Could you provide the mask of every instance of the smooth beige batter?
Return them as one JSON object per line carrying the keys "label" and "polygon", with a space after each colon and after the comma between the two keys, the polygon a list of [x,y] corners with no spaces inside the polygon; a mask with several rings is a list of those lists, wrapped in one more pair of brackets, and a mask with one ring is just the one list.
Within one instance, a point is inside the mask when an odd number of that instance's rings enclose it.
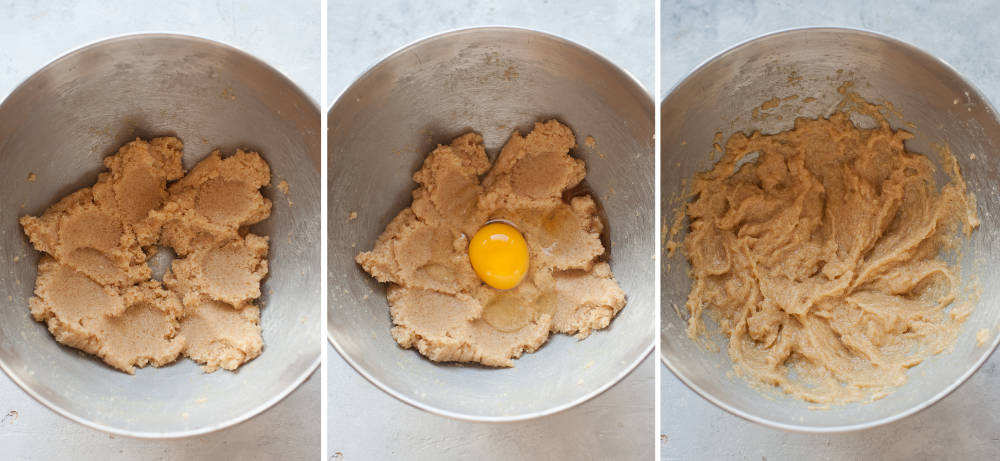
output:
{"label": "smooth beige batter", "polygon": [[[599,237],[602,227],[593,198],[581,194],[564,201],[563,193],[577,185],[585,176],[585,163],[568,155],[576,143],[572,130],[554,120],[537,124],[526,137],[514,132],[491,169],[480,135],[471,132],[433,150],[413,179],[420,185],[413,193],[413,203],[392,220],[371,251],[359,254],[356,261],[379,282],[389,282],[388,297],[394,327],[391,334],[402,347],[413,348],[434,361],[478,362],[487,366],[508,367],[525,351],[533,352],[553,333],[566,333],[584,339],[594,330],[604,328],[625,304],[625,297],[606,262],[599,261],[605,250]],[[482,283],[473,271],[467,255],[468,239],[483,225],[494,218],[511,222],[522,232],[530,252],[530,272],[517,287],[502,292]]]}
{"label": "smooth beige batter", "polygon": [[872,110],[880,125],[875,129],[858,129],[842,111],[825,120],[797,119],[793,130],[771,135],[736,133],[726,143],[724,156],[710,171],[697,175],[693,184],[694,200],[686,207],[691,229],[682,246],[692,266],[693,285],[686,304],[690,314],[688,333],[694,339],[704,332],[703,313],[709,313],[729,340],[729,354],[737,372],[757,382],[780,387],[785,392],[811,402],[841,403],[871,398],[905,382],[907,369],[951,346],[970,306],[951,306],[961,289],[958,268],[947,263],[941,255],[951,247],[958,227],[967,235],[978,225],[975,207],[956,166],[946,167],[951,182],[938,189],[933,178],[934,167],[927,157],[906,151],[903,143],[911,134],[892,130],[886,120]]}
{"label": "smooth beige batter", "polygon": [[[104,161],[108,171],[100,174],[96,185],[76,191],[48,208],[41,217],[23,216],[20,222],[35,248],[45,253],[39,263],[34,297],[30,301],[33,318],[46,324],[58,342],[98,356],[111,366],[129,373],[148,364],[163,366],[183,354],[202,364],[206,372],[222,368],[233,370],[261,353],[262,344],[258,309],[253,303],[260,294],[259,282],[267,274],[267,239],[247,232],[246,226],[268,218],[271,204],[257,189],[269,183],[269,167],[258,154],[241,152],[223,160],[216,151],[185,175],[181,163],[183,145],[178,139],[169,137],[128,143]],[[146,261],[157,249],[156,244],[171,247],[178,256],[162,283],[152,279]]]}

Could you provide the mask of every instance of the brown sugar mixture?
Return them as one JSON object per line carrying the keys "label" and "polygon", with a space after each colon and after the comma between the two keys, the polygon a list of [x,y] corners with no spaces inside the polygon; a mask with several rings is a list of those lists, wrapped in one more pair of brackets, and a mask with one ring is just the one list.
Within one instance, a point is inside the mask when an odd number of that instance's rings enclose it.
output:
{"label": "brown sugar mixture", "polygon": [[906,370],[952,345],[972,306],[953,304],[961,290],[958,268],[945,261],[943,253],[951,248],[959,228],[967,236],[978,226],[975,205],[954,162],[943,161],[951,182],[939,188],[935,185],[933,164],[927,157],[906,151],[904,144],[910,133],[892,130],[884,118],[877,116],[879,127],[859,130],[844,111],[825,119],[797,119],[793,130],[771,135],[736,133],[726,141],[724,157],[709,171],[697,175],[693,183],[694,200],[686,206],[691,228],[682,245],[692,267],[693,284],[686,305],[689,312],[688,336],[695,338],[704,333],[703,314],[711,315],[729,341],[728,351],[736,372],[756,382],[780,387],[784,392],[810,402],[844,403],[876,396],[906,382]]}
{"label": "brown sugar mixture", "polygon": [[[30,301],[31,313],[38,322],[45,322],[56,341],[102,358],[107,364],[131,374],[135,367],[166,365],[183,355],[199,362],[207,373],[222,368],[233,370],[261,353],[260,311],[254,302],[260,295],[260,282],[267,272],[268,238],[248,233],[246,227],[269,217],[271,204],[258,190],[270,181],[270,168],[258,154],[240,151],[225,160],[215,151],[185,175],[181,163],[183,145],[177,138],[167,137],[129,142],[103,162],[109,171],[100,174],[96,185],[81,189],[52,204],[41,217],[23,216],[19,221],[35,248],[44,253],[39,263],[34,297]],[[161,282],[154,280],[146,260],[157,251],[157,245],[169,247],[179,256]]]}
{"label": "brown sugar mixture", "polygon": [[[391,283],[388,292],[394,339],[404,348],[414,348],[433,361],[478,362],[487,366],[508,367],[525,351],[532,352],[545,343],[551,333],[573,334],[582,340],[594,330],[607,327],[625,303],[625,295],[613,277],[608,263],[598,260],[605,251],[600,239],[602,227],[594,200],[587,194],[564,200],[562,194],[585,178],[585,163],[568,155],[577,142],[571,130],[555,120],[535,124],[533,131],[524,137],[515,131],[491,167],[480,135],[470,132],[434,149],[413,177],[420,185],[413,193],[413,203],[397,215],[378,238],[373,249],[358,255],[356,261],[378,281]],[[481,226],[494,219],[513,223],[524,236],[530,257],[530,269],[521,283],[510,290],[498,290],[481,282],[472,268],[467,251],[470,239]]]}

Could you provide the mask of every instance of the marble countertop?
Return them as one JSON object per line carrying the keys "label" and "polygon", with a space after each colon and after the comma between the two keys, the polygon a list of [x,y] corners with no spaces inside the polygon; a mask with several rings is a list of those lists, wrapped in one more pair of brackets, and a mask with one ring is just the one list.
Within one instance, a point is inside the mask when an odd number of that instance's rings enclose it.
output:
{"label": "marble countertop", "polygon": [[[695,394],[663,367],[660,388],[662,403],[660,444],[662,459],[722,459],[775,460],[811,458],[828,460],[995,459],[1000,458],[1000,398],[995,391],[1000,384],[1000,355],[996,354],[963,386],[936,405],[907,419],[868,431],[836,435],[808,435],[789,433],[759,426],[725,412]],[[665,0],[661,11],[662,95],[700,63],[728,47],[761,34],[786,28],[821,25],[863,28],[894,36],[917,46],[947,61],[979,88],[995,106],[1000,103],[1000,21],[994,13],[995,1],[979,0],[957,3],[922,0],[907,2],[877,2],[845,0],[836,3],[816,1],[724,1],[712,2]]]}
{"label": "marble countertop", "polygon": [[[435,460],[440,459],[653,459],[655,450],[653,397],[656,360],[652,355],[620,383],[594,400],[556,415],[522,423],[484,424],[460,422],[423,412],[398,401],[373,386],[349,367],[332,347],[328,349],[328,395],[331,419],[328,428],[330,460],[379,459]],[[398,48],[426,36],[456,28],[483,25],[503,25],[527,27],[559,35],[594,49],[631,73],[653,94],[654,10],[652,2],[643,0],[623,2],[470,1],[447,2],[402,0],[389,0],[376,6],[348,6],[346,2],[334,0],[329,3],[328,104],[370,66]],[[368,420],[381,422],[379,426],[358,426],[353,415],[365,414]],[[339,421],[334,412],[349,416]]]}
{"label": "marble countertop", "polygon": [[[209,2],[190,0],[171,2],[169,6],[157,1],[120,2],[114,5],[106,1],[87,0],[71,2],[4,2],[0,8],[0,98],[5,97],[22,81],[51,60],[85,44],[115,35],[139,32],[172,32],[196,35],[220,41],[248,51],[286,74],[316,100],[320,98],[320,9],[318,0],[298,0],[279,4],[267,1]],[[314,459],[321,449],[319,424],[307,424],[302,421],[319,421],[320,377],[318,371],[288,397],[267,411],[245,423],[208,435],[177,440],[139,440],[113,436],[73,423],[39,404],[0,372],[0,459],[21,460],[84,459],[184,459]],[[316,11],[310,15],[301,14],[311,9]]]}

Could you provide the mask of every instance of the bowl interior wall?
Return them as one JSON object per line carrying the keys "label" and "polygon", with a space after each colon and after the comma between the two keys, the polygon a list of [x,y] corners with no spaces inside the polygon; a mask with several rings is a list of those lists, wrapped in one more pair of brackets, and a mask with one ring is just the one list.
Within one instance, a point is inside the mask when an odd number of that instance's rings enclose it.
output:
{"label": "bowl interior wall", "polygon": [[[423,41],[394,55],[373,68],[344,93],[330,111],[329,132],[329,334],[344,356],[360,371],[404,399],[428,409],[471,418],[525,417],[573,403],[624,376],[650,349],[654,336],[653,214],[653,106],[647,93],[613,65],[577,46],[551,36],[517,29],[478,29],[451,33]],[[355,254],[369,249],[391,219],[411,202],[410,194],[416,185],[410,178],[433,148],[471,130],[483,135],[487,151],[493,158],[515,129],[526,135],[533,123],[555,117],[573,129],[579,143],[572,154],[587,161],[587,183],[607,216],[610,265],[628,297],[628,304],[606,330],[598,331],[583,341],[557,334],[538,351],[516,360],[514,369],[498,369],[433,363],[411,350],[401,349],[390,336],[391,321],[384,288],[354,263]],[[598,144],[593,149],[582,146],[586,135],[593,136]],[[347,220],[351,212],[357,212],[357,220]]]}
{"label": "bowl interior wall", "polygon": [[[722,351],[712,353],[687,338],[685,331],[687,312],[684,306],[690,287],[689,266],[681,251],[662,260],[661,346],[663,359],[679,377],[725,408],[767,422],[807,430],[829,430],[877,422],[929,404],[983,361],[996,345],[1000,309],[1000,287],[989,267],[998,263],[1000,190],[995,183],[1000,176],[1000,123],[984,98],[941,61],[902,43],[863,31],[815,29],[780,33],[756,40],[727,52],[694,72],[676,87],[662,103],[662,215],[667,226],[688,197],[689,180],[698,172],[709,169],[718,156],[712,154],[713,135],[721,131],[725,140],[736,131],[772,133],[792,129],[795,116],[816,117],[830,115],[843,96],[836,91],[843,82],[852,81],[851,89],[873,103],[889,101],[906,121],[889,114],[893,127],[912,131],[916,136],[905,143],[908,150],[925,154],[940,166],[934,145],[950,145],[971,192],[975,194],[982,225],[962,247],[962,274],[966,281],[982,289],[981,300],[965,324],[953,351],[932,357],[909,371],[909,382],[875,403],[839,405],[818,412],[814,405],[774,393],[762,394],[731,373],[731,362],[725,350],[728,342],[716,335],[713,339]],[[799,97],[770,112],[781,115],[753,121],[751,111],[770,98],[794,96]],[[990,344],[977,348],[975,335],[981,327],[991,330]],[[807,97],[817,98],[812,102],[802,102]],[[870,123],[862,117],[855,122]]]}
{"label": "bowl interior wall", "polygon": [[[319,114],[315,105],[284,76],[244,53],[206,40],[176,36],[131,36],[102,42],[71,53],[38,72],[11,94],[0,109],[0,171],[7,173],[0,216],[0,305],[4,306],[0,323],[0,358],[9,374],[30,392],[74,419],[99,425],[108,430],[136,435],[157,436],[212,430],[254,415],[293,389],[317,366],[320,354],[315,334],[320,320],[319,215],[320,167]],[[102,159],[130,140],[168,135],[178,136],[185,144],[183,162],[188,169],[216,148],[229,156],[238,147],[259,151],[271,166],[272,184],[263,191],[274,203],[271,217],[251,230],[270,237],[269,275],[262,285],[263,354],[233,373],[222,370],[208,375],[187,358],[160,369],[145,368],[130,377],[105,365],[98,360],[56,343],[43,325],[32,320],[28,310],[39,254],[32,248],[16,220],[24,214],[38,215],[59,198],[81,187],[92,185],[103,168]],[[272,185],[283,179],[291,186],[287,197]],[[36,182],[25,182],[30,171],[38,176]]]}

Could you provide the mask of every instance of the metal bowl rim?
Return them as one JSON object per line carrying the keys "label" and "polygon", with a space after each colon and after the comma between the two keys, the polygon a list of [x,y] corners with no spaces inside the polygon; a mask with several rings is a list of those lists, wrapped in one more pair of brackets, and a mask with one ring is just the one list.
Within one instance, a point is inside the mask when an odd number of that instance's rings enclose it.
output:
{"label": "metal bowl rim", "polygon": [[[871,429],[897,421],[917,413],[939,402],[967,381],[992,355],[1000,344],[1000,336],[997,336],[989,347],[989,352],[985,354],[954,382],[930,398],[894,415],[861,423],[824,427],[782,423],[771,419],[757,416],[738,409],[722,401],[700,387],[689,378],[681,373],[664,353],[661,346],[660,353],[661,362],[682,382],[701,397],[727,412],[749,421],[768,427],[793,432],[811,434],[824,434],[843,433]],[[834,26],[811,26],[781,29],[756,36],[733,45],[705,60],[675,83],[661,100],[660,108],[678,87],[704,68],[718,60],[738,51],[756,41],[776,36],[789,35],[805,32],[840,32],[865,36],[899,45],[908,51],[929,59],[946,69],[981,100],[992,115],[997,119],[997,111],[988,99],[963,75],[945,61],[897,37],[861,28]],[[660,315],[662,315],[663,305],[661,297]]]}
{"label": "metal bowl rim", "polygon": [[[321,352],[300,376],[296,377],[288,387],[270,399],[243,413],[216,424],[194,429],[169,432],[137,431],[123,429],[85,419],[57,405],[41,396],[28,386],[11,370],[6,362],[0,356],[0,367],[15,384],[41,404],[60,415],[83,426],[112,434],[141,439],[176,439],[204,435],[242,423],[267,410],[288,396],[316,371],[321,363]],[[282,78],[284,82],[311,102],[312,109],[319,112],[319,105],[293,81],[286,74],[246,51],[233,45],[195,35],[170,32],[132,32],[114,35],[91,41],[76,47],[50,60],[36,71],[25,78],[0,102],[1,113],[9,98],[23,88],[36,76],[60,62],[79,53],[108,44],[122,41],[148,38],[186,40],[228,49],[270,70]]]}
{"label": "metal bowl rim", "polygon": [[[603,393],[618,383],[633,371],[654,350],[657,339],[655,333],[651,342],[635,360],[625,366],[613,379],[599,387],[567,403],[544,410],[509,416],[484,416],[450,411],[436,407],[406,396],[387,385],[362,368],[343,351],[328,326],[327,339],[342,358],[359,374],[376,387],[398,400],[415,408],[452,419],[469,422],[505,423],[531,420],[558,413],[586,402]],[[328,110],[328,116],[351,90],[361,81],[377,70],[389,60],[398,56],[423,43],[455,35],[485,31],[508,31],[535,34],[558,41],[586,52],[624,75],[646,95],[649,103],[653,104],[653,98],[642,84],[633,75],[594,50],[559,35],[531,28],[499,25],[490,25],[450,29],[420,38],[391,51],[373,64],[369,65],[353,82],[341,91]]]}

